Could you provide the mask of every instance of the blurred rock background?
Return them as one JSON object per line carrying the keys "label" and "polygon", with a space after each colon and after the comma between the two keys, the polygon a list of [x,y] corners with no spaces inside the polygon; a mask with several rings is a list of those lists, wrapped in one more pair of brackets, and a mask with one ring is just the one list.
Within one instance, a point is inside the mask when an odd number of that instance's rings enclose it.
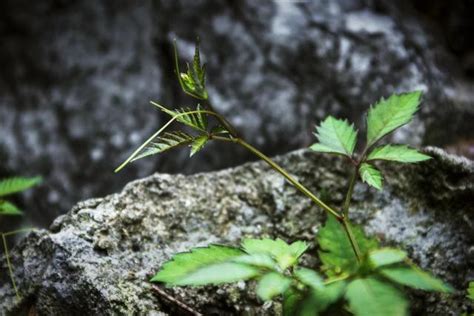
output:
{"label": "blurred rock background", "polygon": [[363,128],[363,111],[382,96],[397,92],[420,89],[425,92],[423,106],[418,119],[392,136],[396,140],[418,145],[436,145],[472,159],[474,155],[474,40],[473,2],[468,0],[452,1],[364,1],[360,0],[312,1],[267,0],[263,1],[159,0],[151,1],[5,0],[0,3],[0,62],[0,177],[11,175],[41,175],[45,177],[44,185],[19,197],[16,202],[27,211],[29,222],[44,227],[79,200],[117,191],[129,181],[155,172],[190,173],[226,168],[254,158],[237,147],[215,144],[189,160],[187,151],[180,151],[136,162],[116,176],[112,170],[167,119],[148,103],[154,99],[168,106],[195,105],[194,101],[182,95],[173,73],[172,40],[176,38],[183,59],[191,58],[196,37],[200,36],[203,60],[207,63],[210,98],[215,107],[229,118],[248,140],[272,155],[307,146],[313,142],[312,131],[315,123],[329,114],[350,119]]}

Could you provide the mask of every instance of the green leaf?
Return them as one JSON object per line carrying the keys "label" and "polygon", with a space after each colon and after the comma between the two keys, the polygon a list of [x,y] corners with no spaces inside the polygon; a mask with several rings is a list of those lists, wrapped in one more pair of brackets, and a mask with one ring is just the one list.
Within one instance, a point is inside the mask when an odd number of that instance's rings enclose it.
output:
{"label": "green leaf", "polygon": [[282,294],[290,287],[292,280],[278,273],[274,272],[270,272],[263,276],[259,282],[256,291],[257,295],[263,300],[266,301],[271,300],[275,296]]}
{"label": "green leaf", "polygon": [[0,196],[4,196],[24,191],[32,187],[37,185],[42,182],[42,177],[10,177],[12,178],[7,178],[0,181]]}
{"label": "green leaf", "polygon": [[306,250],[308,246],[305,242],[299,241],[295,242],[290,245],[280,239],[273,240],[269,239],[245,239],[242,243],[242,249],[249,254],[267,254],[276,260],[280,268],[284,270],[291,266],[296,264],[299,258]]}
{"label": "green leaf", "polygon": [[347,284],[345,281],[340,281],[328,285],[322,288],[323,289],[309,291],[305,297],[301,295],[293,300],[292,312],[284,315],[299,316],[315,316],[319,315],[323,312],[330,306],[338,301],[343,295],[345,291]]}
{"label": "green leaf", "polygon": [[383,178],[380,172],[373,166],[367,163],[362,163],[359,169],[359,173],[363,181],[369,185],[379,190],[382,190],[383,182]]}
{"label": "green leaf", "polygon": [[371,146],[384,136],[396,129],[410,122],[420,103],[421,91],[415,91],[410,93],[400,94],[395,94],[391,96],[386,100],[382,99],[369,110],[367,118],[367,140],[368,146]]}
{"label": "green leaf", "polygon": [[188,107],[183,108],[174,110],[170,110],[163,106],[151,100],[151,104],[159,108],[159,109],[172,117],[177,117],[176,120],[177,121],[194,129],[198,130],[202,132],[206,132],[208,124],[206,114],[198,112],[196,111],[204,111],[198,103],[196,110],[193,110]]}
{"label": "green leaf", "polygon": [[391,316],[400,316],[408,314],[407,308],[408,304],[402,293],[397,289],[390,285],[372,277],[355,279],[348,285],[345,297],[348,299],[351,311],[357,316],[372,316],[376,315]]}
{"label": "green leaf", "polygon": [[283,316],[300,316],[298,313],[298,308],[301,304],[301,302],[305,296],[302,295],[304,294],[292,287],[291,286],[288,290],[283,293]]}
{"label": "green leaf", "polygon": [[195,48],[195,52],[192,66],[187,64],[187,73],[181,73],[179,67],[179,59],[176,44],[174,41],[175,65],[176,71],[180,85],[184,92],[196,98],[205,100],[208,99],[208,94],[205,85],[205,66],[201,66],[200,56],[199,49],[199,44],[197,41]]}
{"label": "green leaf", "polygon": [[452,288],[446,284],[442,281],[434,277],[428,273],[415,266],[397,266],[393,267],[386,267],[381,269],[380,273],[387,278],[395,282],[409,287],[430,291],[448,292],[452,292]]}
{"label": "green leaf", "polygon": [[231,262],[225,262],[223,263],[215,264],[203,267],[189,274],[175,282],[172,284],[181,286],[190,285],[196,286],[203,285],[231,283],[243,280],[247,280],[257,276],[261,273],[260,270],[254,267],[242,264]]}
{"label": "green leaf", "polygon": [[253,266],[265,268],[273,270],[279,269],[276,263],[269,255],[265,254],[251,254],[249,255],[245,255],[238,257],[231,261],[238,263],[245,264]]}
{"label": "green leaf", "polygon": [[178,131],[173,132],[168,132],[157,138],[155,142],[151,144],[142,151],[139,155],[135,156],[132,160],[133,161],[149,156],[161,153],[174,148],[191,143],[194,139],[192,136],[186,133]]}
{"label": "green leaf", "polygon": [[4,200],[0,200],[0,215],[20,215],[22,214],[21,210],[16,207],[15,205],[9,202]]}
{"label": "green leaf", "polygon": [[164,264],[159,272],[150,281],[163,282],[171,284],[176,284],[192,273],[201,268],[215,264],[229,261],[237,257],[244,255],[243,251],[237,248],[229,247],[218,245],[210,245],[209,247],[192,249],[191,252],[180,253],[175,255],[172,259]]}
{"label": "green leaf", "polygon": [[468,293],[467,297],[471,299],[472,300],[474,300],[474,281],[472,281],[469,283],[469,287],[467,291]]}
{"label": "green leaf", "polygon": [[368,257],[372,267],[375,268],[401,262],[407,258],[407,252],[398,249],[388,248],[380,248],[382,249],[377,249],[370,252]]}
{"label": "green leaf", "polygon": [[[336,219],[331,216],[329,216],[324,227],[320,229],[317,239],[321,249],[319,255],[327,275],[331,277],[345,272],[350,273],[355,272],[358,268],[358,263],[346,233]],[[378,247],[378,243],[375,239],[367,238],[360,227],[353,225],[352,228],[355,239],[359,246],[361,252],[363,256],[369,251]]]}
{"label": "green leaf", "polygon": [[294,273],[295,277],[302,283],[308,286],[313,289],[318,290],[324,290],[324,286],[323,279],[313,270],[305,268],[300,268],[294,271]]}
{"label": "green leaf", "polygon": [[209,140],[209,136],[207,135],[202,135],[196,138],[195,138],[192,144],[191,151],[190,155],[191,157],[202,149],[208,141]]}
{"label": "green leaf", "polygon": [[404,145],[384,145],[386,146],[377,147],[368,155],[367,160],[384,160],[400,162],[405,163],[414,163],[424,161],[432,158],[431,157],[423,154],[414,149],[408,147]]}
{"label": "green leaf", "polygon": [[352,123],[350,126],[347,120],[340,120],[333,117],[329,116],[316,129],[315,135],[318,139],[319,143],[314,144],[310,148],[315,151],[342,154],[351,157],[356,143],[357,132],[354,128]]}

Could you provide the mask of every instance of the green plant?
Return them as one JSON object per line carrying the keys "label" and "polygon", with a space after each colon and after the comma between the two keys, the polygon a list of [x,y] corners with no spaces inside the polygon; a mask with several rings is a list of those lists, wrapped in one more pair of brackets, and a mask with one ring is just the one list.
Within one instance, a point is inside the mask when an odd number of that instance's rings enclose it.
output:
{"label": "green plant", "polygon": [[[408,303],[400,287],[405,286],[429,291],[450,292],[450,287],[413,264],[402,249],[380,248],[376,240],[365,236],[360,228],[349,223],[349,211],[354,185],[359,177],[367,184],[379,190],[383,188],[383,175],[373,163],[378,160],[413,163],[430,159],[430,157],[404,145],[377,145],[383,137],[411,121],[419,106],[421,95],[419,91],[391,96],[386,100],[382,99],[370,108],[367,117],[367,135],[366,144],[360,155],[354,153],[357,140],[357,130],[345,120],[328,117],[316,129],[317,143],[311,146],[313,151],[342,155],[352,163],[353,169],[344,203],[339,211],[327,205],[270,158],[242,139],[228,121],[213,109],[209,101],[205,86],[205,71],[201,64],[197,46],[193,63],[186,73],[180,73],[177,54],[175,45],[176,70],[180,84],[184,92],[200,100],[204,105],[198,104],[195,110],[187,108],[172,110],[153,102],[160,110],[171,116],[170,120],[135,151],[116,171],[120,170],[132,161],[185,145],[191,147],[191,157],[212,140],[234,143],[245,148],[263,160],[283,176],[297,189],[329,214],[326,224],[319,232],[317,239],[321,249],[319,253],[325,278],[318,272],[301,266],[300,259],[309,246],[304,241],[298,241],[288,244],[284,240],[256,239],[244,239],[240,248],[217,245],[194,249],[189,252],[177,254],[153,277],[152,282],[162,282],[172,286],[194,286],[227,283],[245,280],[257,280],[256,294],[264,301],[273,299],[279,296],[283,296],[283,310],[285,315],[315,315],[323,312],[331,305],[348,310],[356,315],[406,315]],[[190,128],[193,134],[183,130],[163,133],[173,122],[178,122]]]}
{"label": "green plant", "polygon": [[40,177],[34,177],[30,178],[22,177],[10,177],[12,178],[7,178],[0,181],[0,215],[21,215],[22,213],[20,209],[12,203],[4,199],[7,196],[17,193],[22,192],[32,187],[38,185],[42,181]]}
{"label": "green plant", "polygon": [[[24,177],[10,177],[12,178],[7,178],[0,181],[0,215],[22,215],[22,211],[14,204],[4,199],[7,196],[13,194],[22,192],[42,182],[41,177],[34,177],[30,178]],[[17,298],[19,298],[19,293],[13,275],[13,268],[10,260],[10,256],[8,248],[7,237],[23,232],[32,230],[30,229],[22,229],[13,231],[0,233],[2,239],[2,243],[11,282],[16,294]]]}

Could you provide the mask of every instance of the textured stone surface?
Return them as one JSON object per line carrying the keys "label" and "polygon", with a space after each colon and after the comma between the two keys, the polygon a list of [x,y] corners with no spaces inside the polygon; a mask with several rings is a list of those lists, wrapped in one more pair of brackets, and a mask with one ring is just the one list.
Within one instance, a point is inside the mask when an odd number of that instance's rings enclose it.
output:
{"label": "textured stone surface", "polygon": [[[303,239],[313,244],[306,258],[308,265],[318,266],[314,238],[326,215],[263,163],[251,163],[232,169],[189,176],[158,174],[128,184],[120,193],[79,203],[68,214],[58,217],[48,231],[41,230],[30,233],[15,249],[12,255],[16,280],[23,298],[19,303],[15,303],[14,291],[8,281],[5,262],[1,262],[0,310],[12,315],[33,310],[40,315],[148,315],[185,314],[173,304],[153,293],[148,282],[161,263],[177,252],[212,243],[237,244],[241,238],[251,236],[280,237],[288,241]],[[411,292],[414,315],[458,315],[462,311],[474,311],[465,298],[466,281],[474,278],[474,237],[472,233],[474,220],[474,166],[469,160],[447,155],[436,147],[426,150],[435,158],[417,166],[382,166],[387,179],[386,188],[381,194],[357,183],[351,210],[353,219],[362,225],[367,233],[379,237],[383,244],[403,246],[417,263],[453,285],[459,291],[451,296]],[[235,286],[211,287],[192,289],[165,289],[169,294],[207,315],[278,315],[279,304],[261,305],[251,291],[253,284],[242,284]],[[328,158],[308,151],[300,150],[277,158],[278,162],[288,169],[303,183],[332,205],[341,205],[346,185],[348,165],[339,158]]]}
{"label": "textured stone surface", "polygon": [[192,103],[180,93],[172,71],[171,40],[176,38],[183,57],[191,57],[194,38],[201,36],[203,58],[208,64],[210,97],[215,106],[267,153],[279,154],[308,145],[312,140],[313,125],[327,114],[346,116],[362,124],[362,111],[379,98],[402,90],[423,89],[426,93],[422,113],[415,123],[395,134],[394,139],[436,145],[459,144],[467,154],[472,154],[473,91],[472,86],[472,51],[464,34],[469,34],[471,1],[454,1],[441,5],[423,5],[423,1],[372,1],[347,0],[329,1],[224,1],[196,0],[130,1],[49,1],[6,0],[0,4],[0,22],[2,71],[0,75],[0,176],[11,174],[41,174],[48,180],[43,187],[23,197],[23,204],[36,224],[48,225],[51,219],[67,210],[77,201],[114,192],[131,180],[147,175],[154,171],[184,173],[223,168],[249,160],[247,153],[231,147],[217,158],[208,150],[189,162],[184,152],[160,158],[140,161],[115,177],[110,171],[165,120],[147,103],[153,98],[173,107]]}

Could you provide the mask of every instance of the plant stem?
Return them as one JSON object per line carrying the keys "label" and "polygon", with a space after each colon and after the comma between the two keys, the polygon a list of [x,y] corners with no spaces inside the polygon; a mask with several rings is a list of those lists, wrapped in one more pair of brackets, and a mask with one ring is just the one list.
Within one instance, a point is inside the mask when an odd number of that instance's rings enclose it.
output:
{"label": "plant stem", "polygon": [[361,260],[361,254],[360,249],[354,235],[352,231],[351,225],[348,219],[349,218],[343,217],[342,222],[342,224],[346,232],[352,248],[356,257],[357,260],[360,264]]}
{"label": "plant stem", "polygon": [[214,138],[218,140],[229,141],[234,142],[244,147],[257,156],[263,160],[268,164],[276,171],[282,175],[294,186],[301,192],[311,199],[313,202],[338,219],[340,221],[342,220],[342,216],[336,211],[319,199],[298,181],[294,178],[280,166],[272,160],[267,156],[254,147],[243,140],[239,138],[234,138],[232,139],[224,137],[215,136]]}
{"label": "plant stem", "polygon": [[349,208],[352,197],[353,191],[357,177],[357,172],[358,166],[356,166],[350,180],[349,186],[345,199],[343,207],[343,215],[345,218],[349,218],[348,217]]}
{"label": "plant stem", "polygon": [[17,299],[20,299],[21,298],[15,281],[12,267],[10,259],[10,256],[7,243],[6,236],[3,232],[1,235],[3,243],[3,247],[5,252],[5,255],[9,272],[10,277],[12,285],[16,295]]}

